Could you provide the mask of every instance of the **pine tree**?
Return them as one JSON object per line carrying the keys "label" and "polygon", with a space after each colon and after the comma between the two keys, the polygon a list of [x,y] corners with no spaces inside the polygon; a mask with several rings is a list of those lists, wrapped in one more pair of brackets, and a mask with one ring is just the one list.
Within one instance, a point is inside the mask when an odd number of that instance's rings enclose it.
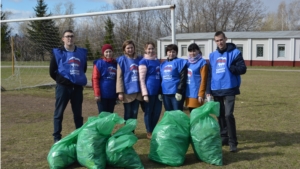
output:
{"label": "pine tree", "polygon": [[85,47],[87,50],[87,54],[88,60],[94,60],[93,53],[91,49],[90,43],[88,39],[89,38],[86,38],[85,43]]}
{"label": "pine tree", "polygon": [[[9,41],[11,30],[12,29],[8,27],[7,23],[1,23],[1,51],[2,55],[0,56],[3,56],[3,53],[7,51],[9,51],[10,47]],[[6,20],[6,13],[2,11],[2,3],[1,5],[1,20]]]}
{"label": "pine tree", "polygon": [[101,53],[99,51],[101,50],[97,50],[94,55],[95,58],[100,58],[101,57]]}
{"label": "pine tree", "polygon": [[105,22],[105,30],[106,32],[104,38],[104,44],[111,44],[111,45],[115,50],[114,39],[115,39],[113,30],[114,28],[114,23],[112,22],[110,17],[109,16]]}
{"label": "pine tree", "polygon": [[[49,19],[50,20],[46,20],[32,21],[30,22],[27,29],[29,35],[29,39],[35,44],[36,52],[40,55],[42,60],[44,60],[45,53],[46,51],[53,55],[52,53],[52,49],[59,46],[60,44],[60,39],[58,31],[59,31],[58,27],[55,26],[55,22],[53,20]],[[46,15],[47,10],[47,6],[44,2],[44,0],[37,0],[37,4],[34,9],[36,17],[46,17],[51,16],[51,13],[47,14]]]}

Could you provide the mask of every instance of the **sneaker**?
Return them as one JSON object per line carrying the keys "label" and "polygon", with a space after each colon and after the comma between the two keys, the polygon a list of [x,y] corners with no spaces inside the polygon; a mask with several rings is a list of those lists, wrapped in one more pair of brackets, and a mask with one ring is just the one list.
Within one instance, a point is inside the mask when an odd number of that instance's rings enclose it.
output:
{"label": "sneaker", "polygon": [[230,152],[237,152],[237,146],[232,144],[228,146],[230,146],[230,150],[229,148]]}
{"label": "sneaker", "polygon": [[54,143],[58,142],[59,141],[61,140],[59,139],[54,139]]}

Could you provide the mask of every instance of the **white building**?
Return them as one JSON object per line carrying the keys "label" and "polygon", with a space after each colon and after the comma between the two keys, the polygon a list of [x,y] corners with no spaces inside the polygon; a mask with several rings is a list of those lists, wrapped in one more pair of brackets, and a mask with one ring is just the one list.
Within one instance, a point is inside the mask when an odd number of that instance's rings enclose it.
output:
{"label": "white building", "polygon": [[[242,53],[247,66],[300,66],[300,31],[272,31],[268,32],[224,32],[228,40],[226,41],[236,44],[237,47]],[[176,43],[178,46],[178,57],[187,58],[188,53],[187,49],[190,43],[197,43],[199,46],[204,58],[208,59],[209,54],[214,51],[217,47],[214,41],[214,36],[215,32],[208,33],[192,33],[176,34]],[[167,36],[169,37],[160,38],[157,42],[158,57],[162,60],[166,59],[165,47],[170,44],[171,44],[172,40],[171,36]]]}

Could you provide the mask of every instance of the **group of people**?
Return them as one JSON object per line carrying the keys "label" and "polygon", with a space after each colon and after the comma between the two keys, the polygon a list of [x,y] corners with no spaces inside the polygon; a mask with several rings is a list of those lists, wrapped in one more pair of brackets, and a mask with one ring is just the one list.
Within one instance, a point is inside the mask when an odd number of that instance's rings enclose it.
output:
{"label": "group of people", "polygon": [[[157,58],[155,50],[155,44],[152,42],[147,42],[144,47],[144,56],[137,55],[135,51],[135,43],[131,40],[127,40],[123,43],[122,48],[124,54],[115,59],[112,44],[106,44],[102,46],[102,51],[103,57],[93,61],[92,85],[99,112],[114,112],[115,103],[118,99],[123,102],[124,110],[124,119],[136,119],[138,114],[139,105],[143,103],[144,119],[147,132],[147,137],[150,139],[155,126],[159,119],[163,104],[166,111],[179,110],[183,110],[184,102],[190,111],[204,104],[205,97],[209,97],[213,96],[215,101],[220,102],[220,115],[218,119],[221,131],[222,145],[230,145],[230,152],[237,152],[237,143],[235,120],[233,113],[234,109],[235,95],[240,94],[239,88],[241,83],[240,75],[246,73],[246,66],[241,53],[233,43],[226,43],[227,38],[222,30],[215,33],[214,39],[217,46],[217,50],[211,53],[208,62],[202,57],[202,52],[197,44],[193,43],[188,46],[188,59],[183,59],[178,57],[178,48],[176,44],[171,44],[166,47],[166,51],[167,59],[161,63]],[[66,30],[63,34],[62,40],[65,44],[60,48],[53,49],[54,56],[50,63],[50,75],[56,82],[56,99],[54,115],[54,142],[59,141],[61,136],[63,113],[70,99],[76,129],[81,127],[83,123],[82,112],[83,92],[83,86],[87,84],[87,79],[85,75],[87,67],[87,50],[74,45],[74,34],[72,30]]]}

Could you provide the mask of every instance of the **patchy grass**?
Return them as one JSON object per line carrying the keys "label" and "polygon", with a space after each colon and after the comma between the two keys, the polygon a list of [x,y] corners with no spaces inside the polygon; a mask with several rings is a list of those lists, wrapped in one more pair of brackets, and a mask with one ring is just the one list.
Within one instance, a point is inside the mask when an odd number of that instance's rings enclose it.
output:
{"label": "patchy grass", "polygon": [[[223,160],[224,164],[221,168],[293,168],[300,168],[300,160],[299,156],[300,148],[300,111],[300,90],[299,86],[300,82],[300,71],[271,71],[257,70],[251,67],[246,74],[242,76],[241,95],[237,96],[235,110],[239,148],[239,153],[230,153],[227,146],[223,147]],[[47,161],[47,155],[53,143],[52,133],[53,127],[54,93],[54,88],[34,88],[29,89],[1,92],[1,167],[7,169],[26,168],[49,168]],[[184,165],[180,167],[172,167],[156,163],[148,159],[150,141],[146,137],[145,128],[143,120],[143,113],[140,109],[138,119],[138,126],[136,130],[136,134],[139,139],[134,147],[146,168],[181,168],[185,169],[204,168],[220,168],[215,166],[204,163],[197,160],[191,147],[186,154],[186,159]],[[91,88],[85,88],[83,109],[85,122],[88,117],[97,115],[97,108],[93,98],[93,92]],[[74,130],[74,125],[70,105],[68,105],[65,114],[63,124],[63,136],[65,136]],[[123,117],[123,105],[117,105],[115,111]],[[77,163],[67,168],[84,168]]]}

